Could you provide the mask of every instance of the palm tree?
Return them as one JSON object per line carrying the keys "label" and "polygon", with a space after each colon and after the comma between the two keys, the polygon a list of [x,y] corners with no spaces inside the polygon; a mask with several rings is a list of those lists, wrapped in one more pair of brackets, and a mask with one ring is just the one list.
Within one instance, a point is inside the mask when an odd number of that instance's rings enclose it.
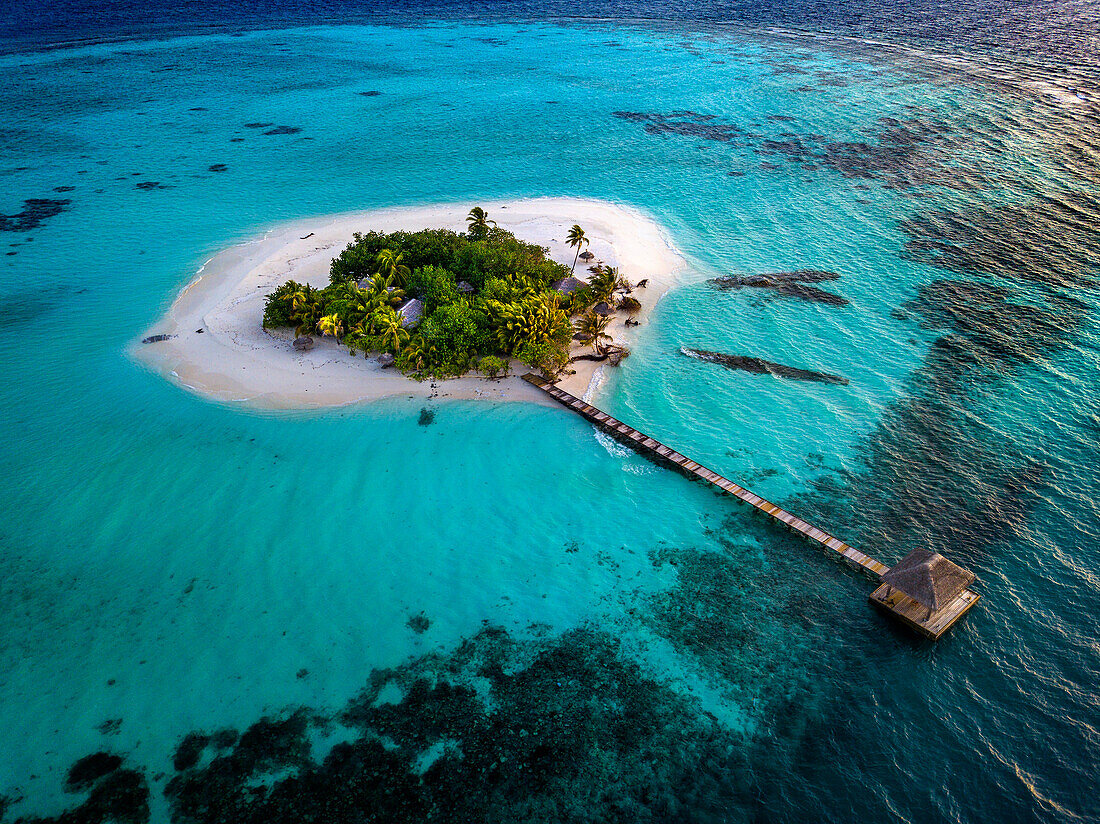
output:
{"label": "palm tree", "polygon": [[578,224],[574,224],[569,231],[566,237],[567,246],[576,247],[577,251],[571,273],[575,270],[576,263],[580,253],[582,244],[586,246],[591,242],[586,236],[584,231]]}
{"label": "palm tree", "polygon": [[384,348],[396,354],[400,352],[402,344],[409,342],[409,334],[402,324],[402,317],[392,308],[387,307],[379,313],[380,340]]}
{"label": "palm tree", "polygon": [[321,317],[316,325],[322,335],[331,334],[339,340],[340,335],[343,331],[343,325],[339,315],[334,313],[329,315]]}
{"label": "palm tree", "polygon": [[469,213],[467,219],[469,226],[468,233],[470,237],[476,240],[484,239],[488,234],[490,224],[496,226],[496,221],[488,220],[486,211],[480,207],[474,207]]}
{"label": "palm tree", "polygon": [[575,321],[575,327],[578,333],[586,337],[591,344],[595,352],[599,353],[601,349],[600,342],[603,338],[611,342],[612,338],[605,330],[612,317],[599,315],[595,311],[591,311]]}
{"label": "palm tree", "polygon": [[403,262],[403,253],[394,253],[392,249],[384,248],[377,253],[376,260],[376,271],[384,279],[390,279],[399,286],[404,286],[410,270]]}
{"label": "palm tree", "polygon": [[415,372],[420,372],[425,368],[429,354],[425,339],[420,334],[412,337],[401,352],[403,365]]}

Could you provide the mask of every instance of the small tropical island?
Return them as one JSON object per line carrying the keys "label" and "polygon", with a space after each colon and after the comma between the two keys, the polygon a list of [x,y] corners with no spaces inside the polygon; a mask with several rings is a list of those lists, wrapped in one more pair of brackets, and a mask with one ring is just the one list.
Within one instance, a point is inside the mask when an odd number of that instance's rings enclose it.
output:
{"label": "small tropical island", "polygon": [[181,387],[213,400],[260,408],[301,409],[343,405],[389,397],[428,397],[549,402],[518,376],[534,370],[581,397],[599,384],[600,368],[617,364],[628,354],[647,315],[685,269],[685,262],[656,221],[632,208],[607,202],[569,198],[541,198],[490,203],[393,208],[310,219],[284,225],[224,250],[207,260],[161,318],[134,341],[129,354]]}
{"label": "small tropical island", "polygon": [[[571,267],[547,258],[548,249],[521,240],[489,218],[483,207],[473,207],[467,217],[468,229],[464,234],[447,229],[355,234],[352,242],[331,262],[329,286],[319,289],[289,279],[267,297],[263,319],[264,328],[294,328],[294,348],[302,352],[314,348],[314,335],[331,336],[352,354],[362,353],[417,380],[454,378],[474,371],[494,379],[508,374],[514,359],[554,380],[577,358],[618,364],[630,351],[613,341],[607,329],[617,310],[627,314],[627,325],[643,307],[631,294],[635,287],[614,267],[601,262],[590,266],[587,282],[575,277],[577,262],[590,263],[596,257],[584,248],[591,242],[578,223],[567,231],[564,242],[576,251]],[[570,356],[573,341],[592,346],[592,354]]]}

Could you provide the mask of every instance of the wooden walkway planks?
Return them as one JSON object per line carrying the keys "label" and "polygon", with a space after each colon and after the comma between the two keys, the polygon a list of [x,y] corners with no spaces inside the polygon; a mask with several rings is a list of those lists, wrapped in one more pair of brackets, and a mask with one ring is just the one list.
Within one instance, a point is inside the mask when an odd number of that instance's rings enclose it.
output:
{"label": "wooden walkway planks", "polygon": [[655,455],[676,465],[685,472],[720,488],[808,539],[828,548],[878,578],[890,568],[886,565],[870,557],[735,483],[689,459],[652,438],[641,433],[534,374],[529,373],[522,376],[525,380],[603,429],[626,439],[641,452]]}
{"label": "wooden walkway planks", "polygon": [[937,640],[967,612],[982,596],[966,588],[948,604],[936,612],[931,614],[928,608],[899,590],[891,588],[883,582],[870,596],[871,602],[897,617],[907,625],[933,640]]}

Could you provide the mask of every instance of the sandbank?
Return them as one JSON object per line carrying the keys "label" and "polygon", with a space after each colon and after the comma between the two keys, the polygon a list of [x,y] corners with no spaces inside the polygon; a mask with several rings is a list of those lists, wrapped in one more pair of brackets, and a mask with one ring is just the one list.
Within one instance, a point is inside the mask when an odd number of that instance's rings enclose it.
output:
{"label": "sandbank", "polygon": [[[616,341],[630,345],[636,334],[644,333],[648,313],[666,291],[680,282],[686,262],[657,222],[634,209],[602,201],[565,198],[548,198],[385,209],[314,218],[274,227],[258,239],[226,249],[208,260],[160,319],[140,337],[171,336],[153,343],[134,342],[129,350],[133,357],[191,392],[216,401],[265,409],[304,409],[345,405],[390,397],[510,400],[549,403],[545,396],[518,377],[528,369],[516,361],[510,377],[494,380],[471,376],[443,381],[415,381],[392,369],[382,369],[374,357],[353,356],[333,338],[315,336],[316,346],[309,352],[294,351],[291,331],[262,329],[264,298],[287,279],[320,287],[328,284],[330,261],[351,242],[354,232],[412,230],[440,227],[464,232],[466,215],[475,204],[484,207],[492,219],[519,238],[548,248],[553,259],[571,266],[576,251],[565,244],[566,231],[575,223],[582,225],[591,241],[588,249],[603,263],[616,267],[633,283],[648,278],[648,286],[632,293],[642,303],[638,327],[625,327],[621,312],[607,329]],[[579,360],[559,385],[575,395],[585,396],[599,363]],[[577,277],[588,277],[587,266],[577,263]]]}

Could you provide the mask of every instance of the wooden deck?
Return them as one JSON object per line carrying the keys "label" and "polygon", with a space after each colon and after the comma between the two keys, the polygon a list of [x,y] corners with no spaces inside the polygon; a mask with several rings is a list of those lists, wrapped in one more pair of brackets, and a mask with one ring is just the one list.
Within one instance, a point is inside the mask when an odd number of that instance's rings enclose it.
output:
{"label": "wooden deck", "polygon": [[982,597],[969,589],[964,590],[949,603],[938,611],[929,614],[929,609],[902,592],[883,583],[870,595],[870,601],[877,606],[889,612],[911,628],[936,641],[967,612]]}
{"label": "wooden deck", "polygon": [[[536,375],[528,373],[523,378],[618,440],[650,458],[672,466],[689,476],[702,480],[737,498],[790,530],[838,554],[851,564],[867,572],[877,580],[888,570],[888,566],[851,547],[839,539],[793,515],[774,504],[640,432]],[[894,589],[889,597],[884,596],[887,586],[882,583],[871,596],[871,602],[895,615],[908,626],[933,639],[941,637],[980,597],[969,589],[960,594],[953,602],[929,617],[927,608],[903,593]]]}

